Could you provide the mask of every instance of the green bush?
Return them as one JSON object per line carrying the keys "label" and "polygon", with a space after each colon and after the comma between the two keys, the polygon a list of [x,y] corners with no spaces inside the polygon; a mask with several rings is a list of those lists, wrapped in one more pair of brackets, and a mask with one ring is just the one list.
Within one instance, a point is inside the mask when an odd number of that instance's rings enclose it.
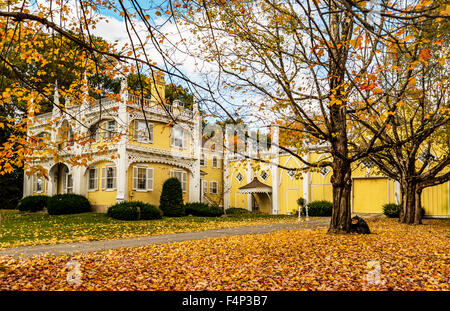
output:
{"label": "green bush", "polygon": [[180,181],[176,178],[169,178],[164,182],[160,199],[160,208],[165,216],[170,217],[176,217],[185,215],[185,210],[183,202],[182,191],[182,187]]}
{"label": "green bush", "polygon": [[[402,208],[401,204],[398,204],[390,203],[388,204],[384,204],[383,207],[383,214],[390,218],[399,218]],[[422,206],[421,208],[421,210],[422,218],[425,214],[425,210]]]}
{"label": "green bush", "polygon": [[225,210],[225,213],[228,215],[241,215],[250,214],[251,212],[246,209],[240,208],[233,208],[233,207]]}
{"label": "green bush", "polygon": [[[323,200],[321,201],[314,201],[307,204],[308,210],[308,216],[319,216],[317,217],[326,216],[331,216],[332,214],[332,206],[333,206],[332,202],[331,202]],[[306,214],[306,210],[304,206],[301,209],[302,216]]]}
{"label": "green bush", "polygon": [[157,207],[153,205],[149,204],[145,204],[140,206],[140,219],[145,220],[161,219],[163,215],[163,212]]}
{"label": "green bush", "polygon": [[221,208],[216,206],[211,206],[206,203],[198,202],[192,202],[190,203],[186,203],[185,206],[185,211],[186,215],[200,216],[207,217],[217,217],[222,216],[223,212]]}
{"label": "green bush", "polygon": [[112,218],[120,220],[141,220],[162,219],[162,212],[160,209],[153,205],[138,201],[133,202],[124,202],[116,204],[108,208],[107,215]]}
{"label": "green bush", "polygon": [[17,205],[17,209],[20,211],[35,212],[40,211],[47,207],[47,201],[49,197],[45,195],[37,195],[35,196],[29,196],[24,198],[19,201]]}
{"label": "green bush", "polygon": [[383,214],[390,218],[398,218],[400,214],[402,208],[400,204],[388,203],[390,204],[384,204],[383,207]]}
{"label": "green bush", "polygon": [[91,212],[91,206],[87,198],[81,195],[75,194],[60,194],[50,197],[47,201],[47,206],[48,214],[51,215],[74,214],[87,212]]}

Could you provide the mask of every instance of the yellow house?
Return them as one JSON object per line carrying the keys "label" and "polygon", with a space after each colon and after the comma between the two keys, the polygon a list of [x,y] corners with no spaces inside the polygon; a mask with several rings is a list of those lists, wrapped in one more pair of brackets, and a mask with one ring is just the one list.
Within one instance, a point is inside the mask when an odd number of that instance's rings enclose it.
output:
{"label": "yellow house", "polygon": [[[270,214],[289,214],[298,209],[297,200],[302,197],[307,202],[322,200],[332,201],[331,169],[326,167],[319,170],[309,171],[301,171],[304,166],[298,158],[290,153],[275,147],[278,143],[278,128],[274,125],[271,132],[274,143],[265,153],[256,153],[250,144],[246,150],[236,154],[225,153],[224,196],[225,208],[232,207],[244,208],[250,210],[258,210]],[[400,203],[400,186],[397,182],[383,175],[369,162],[364,162],[352,166],[352,197],[351,206],[353,214],[376,213],[382,213],[384,203]],[[422,196],[422,205],[425,210],[425,217],[450,217],[450,181],[446,183],[424,189]],[[315,162],[328,155],[322,152],[320,148],[310,147],[304,158],[310,162]],[[264,160],[259,162],[256,158]],[[297,150],[292,149],[293,154]]]}
{"label": "yellow house", "polygon": [[[175,101],[172,105],[164,107],[155,98],[144,99],[143,110],[139,98],[128,93],[125,79],[121,87],[120,101],[106,99],[100,100],[91,105],[84,103],[80,105],[66,105],[67,115],[55,109],[50,113],[37,116],[35,124],[28,128],[29,135],[40,135],[48,138],[49,142],[55,142],[64,134],[66,139],[74,137],[74,133],[80,137],[89,137],[89,144],[81,144],[70,140],[58,148],[58,154],[63,160],[56,163],[51,157],[30,161],[30,164],[39,164],[48,170],[48,180],[34,176],[26,177],[24,181],[24,196],[38,194],[78,193],[87,197],[96,211],[105,212],[109,206],[122,201],[144,201],[158,206],[163,183],[171,176],[181,180],[184,202],[200,200],[200,159],[201,147],[199,142],[201,121],[197,103],[195,103],[192,110],[186,109],[180,101]],[[212,192],[221,189],[222,180],[214,176],[221,173],[222,164],[220,159],[220,166],[212,169],[218,173],[211,172],[210,177],[218,180],[216,185],[211,182]],[[70,159],[82,155],[88,160],[85,166],[70,165]],[[81,126],[70,121],[69,115],[77,115],[80,120],[85,120],[85,126]],[[164,84],[157,84],[158,91],[164,99]],[[176,123],[166,113],[167,108],[171,111]],[[56,90],[54,100],[59,105],[59,95]],[[219,196],[219,192],[211,195]]]}
{"label": "yellow house", "polygon": [[[48,170],[48,180],[36,176],[24,177],[24,196],[42,194],[53,195],[59,193],[78,193],[87,197],[96,211],[105,212],[109,206],[121,201],[144,201],[158,206],[163,182],[171,177],[178,178],[182,185],[184,202],[203,202],[227,208],[234,207],[260,211],[269,214],[290,214],[298,209],[297,200],[302,197],[306,202],[321,200],[332,201],[331,169],[325,167],[319,170],[306,171],[302,162],[294,155],[296,151],[278,147],[279,139],[279,129],[275,124],[271,128],[271,145],[261,145],[260,139],[236,139],[236,128],[227,128],[225,134],[211,143],[201,137],[201,117],[195,102],[192,110],[187,109],[177,100],[170,106],[163,107],[156,98],[146,99],[142,103],[139,98],[128,93],[125,81],[121,88],[120,101],[104,99],[93,104],[70,105],[66,108],[72,115],[76,114],[86,123],[87,127],[82,127],[56,109],[49,113],[38,116],[35,123],[28,130],[30,136],[39,136],[45,144],[55,143],[62,134],[68,141],[58,147],[59,156],[65,161],[54,162],[53,158],[42,158],[31,163],[41,165]],[[397,182],[381,174],[367,161],[352,166],[352,213],[381,213],[384,203],[400,203],[400,188]],[[428,217],[450,217],[449,182],[425,189],[422,196],[422,204]],[[328,156],[318,147],[311,146],[304,159],[314,162]],[[89,155],[86,166],[73,166],[69,164],[72,156]],[[90,138],[88,144],[80,144],[73,139],[79,132]],[[164,95],[164,84],[157,84],[159,94]],[[171,111],[176,123],[167,115],[167,110]],[[54,101],[59,104],[59,95],[56,91]]]}

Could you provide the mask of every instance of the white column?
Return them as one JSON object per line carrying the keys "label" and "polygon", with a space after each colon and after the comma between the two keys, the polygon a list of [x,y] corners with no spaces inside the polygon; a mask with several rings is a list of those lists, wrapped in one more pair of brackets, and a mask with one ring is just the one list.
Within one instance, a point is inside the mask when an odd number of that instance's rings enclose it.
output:
{"label": "white column", "polygon": [[273,134],[270,153],[271,153],[274,164],[272,167],[272,214],[280,214],[279,203],[279,173],[278,165],[279,163],[279,127],[276,125],[272,125],[271,129]]}
{"label": "white column", "polygon": [[73,191],[76,195],[77,194],[85,195],[82,190],[83,186],[83,178],[82,174],[83,168],[79,166],[76,166],[72,167],[72,175],[73,187]]}
{"label": "white column", "polygon": [[401,194],[400,183],[398,181],[394,181],[394,195],[396,205],[401,203]]}
{"label": "white column", "polygon": [[193,138],[193,142],[191,147],[193,148],[193,164],[191,173],[189,175],[189,202],[200,202],[200,193],[201,189],[200,184],[200,168],[201,146],[201,117],[198,108],[198,103],[196,99],[194,99],[193,111],[194,115]]}
{"label": "white column", "polygon": [[[313,173],[309,172],[302,172],[303,184],[303,197],[305,204],[304,202],[305,205],[310,202],[310,193],[311,175]],[[306,155],[306,161],[310,162],[309,161],[309,150],[308,153]],[[305,167],[305,165],[302,166]]]}
{"label": "white column", "polygon": [[231,154],[230,150],[229,149],[230,138],[229,136],[230,132],[230,128],[227,126],[225,129],[224,145],[224,149],[223,172],[223,195],[224,209],[228,209],[230,206],[230,196],[231,180],[232,176],[230,175],[229,162],[229,158]]}
{"label": "white column", "polygon": [[127,84],[126,76],[121,80],[121,89],[119,106],[118,113],[118,125],[117,129],[122,135],[118,144],[118,149],[117,151],[118,155],[116,173],[116,182],[117,190],[116,201],[119,203],[127,200],[127,187],[128,175],[127,177],[128,162],[126,149],[128,142],[128,129],[129,127],[128,114],[126,110],[128,97]]}
{"label": "white column", "polygon": [[[246,172],[247,178],[247,183],[250,183],[253,179],[253,171],[251,165],[251,161],[249,158],[247,161],[247,174]],[[250,212],[252,209],[252,194],[247,194],[247,208]]]}
{"label": "white column", "polygon": [[27,176],[24,171],[23,193],[23,197],[26,197],[31,195],[32,193],[31,188],[32,190],[32,177]]}

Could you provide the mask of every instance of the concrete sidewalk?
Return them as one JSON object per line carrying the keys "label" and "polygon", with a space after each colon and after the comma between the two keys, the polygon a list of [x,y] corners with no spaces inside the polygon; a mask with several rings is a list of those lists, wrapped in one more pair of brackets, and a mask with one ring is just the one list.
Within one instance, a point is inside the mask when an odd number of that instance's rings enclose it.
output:
{"label": "concrete sidewalk", "polygon": [[329,217],[325,218],[315,219],[306,222],[304,220],[300,223],[273,224],[244,226],[237,227],[193,232],[189,232],[141,237],[134,238],[73,243],[49,245],[42,245],[30,246],[7,248],[0,251],[0,256],[25,257],[29,257],[45,255],[51,255],[53,256],[92,252],[119,248],[124,247],[139,247],[147,245],[193,240],[226,236],[233,236],[251,234],[267,233],[282,230],[289,230],[313,228],[328,226],[330,221]]}

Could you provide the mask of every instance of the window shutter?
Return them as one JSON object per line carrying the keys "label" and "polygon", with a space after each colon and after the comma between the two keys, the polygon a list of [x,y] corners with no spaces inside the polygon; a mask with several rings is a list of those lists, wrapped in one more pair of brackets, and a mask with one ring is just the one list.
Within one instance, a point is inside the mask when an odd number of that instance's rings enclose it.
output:
{"label": "window shutter", "polygon": [[114,191],[116,188],[116,184],[117,176],[116,172],[117,173],[116,167],[113,167],[113,187]]}
{"label": "window shutter", "polygon": [[146,176],[147,178],[147,190],[153,190],[153,168],[147,168]]}
{"label": "window shutter", "polygon": [[188,145],[188,132],[183,129],[182,131],[183,137],[183,149],[187,149]]}
{"label": "window shutter", "polygon": [[138,182],[138,169],[137,167],[133,167],[133,178],[132,176],[133,181],[133,185],[132,189],[135,190],[137,190]]}
{"label": "window shutter", "polygon": [[174,132],[174,128],[172,127],[170,131],[170,140],[171,146],[174,146],[175,142]]}
{"label": "window shutter", "polygon": [[183,172],[182,175],[182,186],[183,192],[186,192],[187,188],[187,173]]}
{"label": "window shutter", "polygon": [[133,139],[136,141],[138,141],[138,136],[139,126],[139,122],[138,120],[134,120],[134,132]]}
{"label": "window shutter", "polygon": [[149,124],[149,132],[150,130],[148,137],[150,142],[153,142],[153,124]]}
{"label": "window shutter", "polygon": [[170,178],[173,178],[174,176],[174,172],[172,169],[170,172]]}
{"label": "window shutter", "polygon": [[101,180],[101,187],[103,191],[106,187],[106,167],[102,167]]}
{"label": "window shutter", "polygon": [[98,168],[95,168],[94,170],[95,172],[94,177],[95,175],[94,182],[95,180],[94,185],[94,189],[97,190],[98,190]]}
{"label": "window shutter", "polygon": [[37,178],[35,175],[33,178],[33,192],[37,192]]}

